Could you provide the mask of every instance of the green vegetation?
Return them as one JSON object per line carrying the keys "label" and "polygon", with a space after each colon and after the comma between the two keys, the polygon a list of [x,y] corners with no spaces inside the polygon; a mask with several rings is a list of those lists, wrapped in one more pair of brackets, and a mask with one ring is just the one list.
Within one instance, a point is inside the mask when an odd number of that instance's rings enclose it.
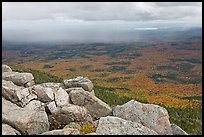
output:
{"label": "green vegetation", "polygon": [[94,69],[96,70],[92,70],[92,72],[103,72],[105,70],[103,69]]}
{"label": "green vegetation", "polygon": [[24,68],[18,68],[11,65],[9,66],[11,67],[13,71],[21,72],[25,72],[32,73],[35,79],[34,80],[36,84],[39,84],[49,82],[54,82],[59,83],[57,82],[61,83],[63,80],[63,79],[56,76],[51,75],[45,72],[43,72],[36,70]]}
{"label": "green vegetation", "polygon": [[176,70],[176,68],[172,66],[157,66],[156,69],[159,70]]}
{"label": "green vegetation", "polygon": [[122,82],[120,81],[126,81],[131,79],[133,77],[112,77],[114,78],[109,78],[105,81],[110,82],[120,82],[118,81]]}
{"label": "green vegetation", "polygon": [[46,64],[42,67],[45,68],[53,68],[54,66],[47,64]]}
{"label": "green vegetation", "polygon": [[106,63],[103,65],[130,65],[132,63],[128,61],[122,61],[120,62],[112,62]]}
{"label": "green vegetation", "polygon": [[74,68],[68,68],[70,69],[66,69],[72,72],[75,72],[77,70]]}
{"label": "green vegetation", "polygon": [[126,70],[126,67],[124,66],[112,66],[110,70],[108,71],[113,72]]}
{"label": "green vegetation", "polygon": [[166,76],[159,74],[153,74],[147,77],[154,79],[153,80],[157,83],[163,83],[167,81],[164,79],[168,79],[175,80],[176,78],[175,74],[164,75]]}
{"label": "green vegetation", "polygon": [[[194,78],[188,79],[180,78],[176,77],[179,76],[175,73],[167,73],[166,75],[156,74],[149,75],[148,77],[152,79],[157,83],[161,83],[170,82],[169,80],[176,82],[174,83],[189,84],[198,84],[202,82],[202,77],[198,76],[194,76]],[[191,77],[193,77],[192,75]]]}
{"label": "green vegetation", "polygon": [[192,79],[178,79],[176,80],[183,84],[197,84],[202,83],[202,77],[198,76]]}
{"label": "green vegetation", "polygon": [[130,99],[131,101],[131,98],[124,96],[119,96],[117,95],[113,92],[114,88],[109,88],[98,86],[96,86],[94,87],[95,95],[106,103],[110,105],[112,107],[116,106],[117,105],[121,105],[129,101]]}
{"label": "green vegetation", "polygon": [[184,73],[191,73],[191,69],[195,66],[188,63],[182,63],[177,65],[178,66],[180,71]]}
{"label": "green vegetation", "polygon": [[139,53],[135,53],[133,54],[128,54],[127,53],[126,58],[130,59],[134,59],[139,57],[143,55]]}
{"label": "green vegetation", "polygon": [[174,123],[179,126],[185,131],[189,134],[196,135],[202,135],[202,108],[188,108],[184,109],[172,108],[167,108],[170,118],[170,122],[173,123]]}
{"label": "green vegetation", "polygon": [[107,72],[101,72],[99,75],[99,77],[105,77],[109,75],[109,73]]}
{"label": "green vegetation", "polygon": [[186,96],[188,97],[184,97],[181,99],[194,100],[202,100],[202,96]]}
{"label": "green vegetation", "polygon": [[175,62],[178,61],[184,61],[192,63],[202,63],[202,60],[197,58],[193,58],[187,59],[184,58],[180,59],[170,59]]}
{"label": "green vegetation", "polygon": [[116,82],[120,81],[120,78],[109,78],[105,81],[110,82]]}
{"label": "green vegetation", "polygon": [[134,74],[136,72],[133,70],[125,70],[125,72],[123,73],[128,74]]}

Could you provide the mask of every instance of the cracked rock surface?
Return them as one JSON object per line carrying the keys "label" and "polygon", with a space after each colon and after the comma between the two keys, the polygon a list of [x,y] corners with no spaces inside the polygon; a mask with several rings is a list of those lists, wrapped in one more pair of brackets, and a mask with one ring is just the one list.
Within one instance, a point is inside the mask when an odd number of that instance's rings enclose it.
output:
{"label": "cracked rock surface", "polygon": [[154,130],[155,131],[159,134],[164,135],[172,135],[172,131],[168,113],[166,109],[157,105],[151,104],[145,104],[132,100],[122,105],[117,105],[113,110],[113,115],[117,117],[124,118],[122,119],[128,120],[142,124],[142,125]]}

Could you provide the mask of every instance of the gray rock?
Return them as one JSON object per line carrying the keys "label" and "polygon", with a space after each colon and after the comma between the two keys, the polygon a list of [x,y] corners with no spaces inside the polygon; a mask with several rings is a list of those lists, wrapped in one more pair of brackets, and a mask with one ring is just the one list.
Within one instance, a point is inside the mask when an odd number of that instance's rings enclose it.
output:
{"label": "gray rock", "polygon": [[64,85],[69,88],[76,87],[81,87],[85,90],[88,91],[92,91],[93,87],[93,83],[86,77],[75,77],[77,78],[66,80],[64,80]]}
{"label": "gray rock", "polygon": [[94,132],[90,133],[84,134],[87,135],[98,135]]}
{"label": "gray rock", "polygon": [[121,118],[110,116],[106,116],[108,117],[102,117],[99,119],[99,123],[97,128],[96,130],[96,134],[99,135],[156,135],[158,134],[154,131],[144,126],[143,125],[136,122],[128,121]]}
{"label": "gray rock", "polygon": [[77,127],[80,127],[80,124],[76,122],[72,122],[70,123],[63,128],[73,128],[77,129]]}
{"label": "gray rock", "polygon": [[38,100],[33,100],[28,103],[30,104],[27,104],[24,108],[28,110],[32,110],[41,111],[45,111],[44,104]]}
{"label": "gray rock", "polygon": [[63,108],[58,108],[57,114],[56,112],[54,115],[55,119],[60,122],[61,122],[66,125],[72,122],[78,122],[85,121],[87,116],[87,112],[86,108],[79,106],[71,104],[70,104],[66,106],[61,107]]}
{"label": "gray rock", "polygon": [[93,120],[93,125],[96,127],[98,127],[99,120],[95,120],[94,122]]}
{"label": "gray rock", "polygon": [[89,114],[88,113],[85,121],[88,123],[92,123],[93,125],[94,123],[92,116]]}
{"label": "gray rock", "polygon": [[169,117],[168,113],[166,109],[157,105],[149,104],[145,104],[132,100],[122,105],[117,105],[113,110],[113,115],[117,117],[124,118],[122,119],[129,120],[135,122],[137,122],[157,132],[158,134],[163,135],[172,135],[172,131],[169,119]]}
{"label": "gray rock", "polygon": [[2,80],[2,95],[4,98],[13,102],[18,102],[19,100],[18,96],[16,94],[17,91],[21,91],[23,88],[24,87],[20,87],[16,85],[11,81]]}
{"label": "gray rock", "polygon": [[40,85],[35,85],[31,87],[30,87],[33,93],[37,95],[38,100],[39,100],[45,103],[46,102],[50,102],[54,100],[54,96],[53,89],[48,87],[44,87]]}
{"label": "gray rock", "polygon": [[76,87],[72,88],[68,88],[64,90],[69,94],[71,91],[76,90],[83,90],[84,91],[82,87]]}
{"label": "gray rock", "polygon": [[[18,106],[3,98],[2,99],[2,122],[10,125],[20,132],[20,133],[24,135],[28,134],[29,135],[40,134],[49,130],[49,124],[47,115],[45,111],[41,111],[38,109],[34,110],[32,109],[28,106],[24,108],[18,107]],[[33,105],[34,104],[30,105],[33,106]],[[33,107],[36,108],[38,107]],[[38,104],[37,102],[36,104]]]}
{"label": "gray rock", "polygon": [[32,81],[33,83],[34,79],[34,78],[32,74],[30,73],[26,73],[12,72],[4,72],[2,75],[2,79],[6,80],[11,81],[15,84],[19,86],[25,86],[25,84]]}
{"label": "gray rock", "polygon": [[21,135],[21,133],[15,129],[13,128],[9,125],[2,123],[2,135]]}
{"label": "gray rock", "polygon": [[34,94],[32,92],[29,88],[25,88],[20,91],[18,90],[17,89],[16,94],[20,102],[15,103],[18,104],[22,107],[26,106],[31,100],[36,99],[37,99],[37,96]]}
{"label": "gray rock", "polygon": [[84,90],[82,88],[79,90],[80,89],[76,90],[72,90],[69,94],[71,100],[73,104],[80,106],[84,106],[88,111],[89,114],[95,119],[99,119],[101,117],[107,116],[112,114],[112,109],[109,105],[102,101],[98,98],[89,92]]}
{"label": "gray rock", "polygon": [[51,101],[53,102],[50,102],[47,106],[49,110],[51,113],[51,114],[56,113],[57,113],[58,110],[56,106],[55,101]]}
{"label": "gray rock", "polygon": [[85,120],[87,116],[87,112],[86,108],[83,108],[85,107],[70,104],[69,106],[63,106],[61,110],[59,111],[64,114],[71,115],[74,119],[74,121],[84,121]]}
{"label": "gray rock", "polygon": [[95,93],[93,89],[90,93],[95,96]]}
{"label": "gray rock", "polygon": [[30,81],[28,82],[23,86],[28,87],[30,87],[36,84],[35,83],[34,81]]}
{"label": "gray rock", "polygon": [[54,91],[55,102],[57,107],[69,106],[67,105],[70,104],[69,94],[63,89],[60,87],[58,90]]}
{"label": "gray rock", "polygon": [[50,88],[58,90],[60,87],[64,89],[65,87],[63,83],[59,83],[47,82],[49,83],[45,83],[39,84],[42,86],[48,88]]}
{"label": "gray rock", "polygon": [[66,128],[64,129],[54,130],[45,132],[40,135],[80,135],[80,134],[79,130],[72,128]]}
{"label": "gray rock", "polygon": [[37,99],[37,96],[34,94],[32,94],[32,91],[28,88],[21,87],[16,85],[11,81],[2,80],[2,93],[3,97],[7,98],[6,99],[11,101],[19,106],[23,107],[28,104],[31,100],[36,99]]}
{"label": "gray rock", "polygon": [[12,72],[12,70],[9,66],[5,65],[2,65],[2,73],[5,72]]}
{"label": "gray rock", "polygon": [[173,135],[188,135],[185,131],[175,124],[171,124],[171,128],[172,128]]}

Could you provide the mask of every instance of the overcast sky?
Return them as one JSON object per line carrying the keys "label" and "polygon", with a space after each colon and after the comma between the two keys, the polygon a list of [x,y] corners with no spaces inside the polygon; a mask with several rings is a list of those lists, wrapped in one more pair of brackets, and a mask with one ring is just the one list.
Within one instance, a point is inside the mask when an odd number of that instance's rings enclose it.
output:
{"label": "overcast sky", "polygon": [[[105,39],[109,38],[109,35],[113,35],[119,31],[135,30],[156,30],[160,27],[161,28],[166,28],[174,26],[201,26],[202,22],[202,2],[74,2],[11,2],[3,2],[2,4],[3,34],[4,39],[25,39],[30,40],[34,37],[39,40],[48,39],[53,39],[54,38],[59,40],[64,39],[74,39],[84,37],[86,36],[86,38],[95,36],[97,32],[102,39],[103,34],[108,36]],[[99,40],[99,38],[95,40]]]}

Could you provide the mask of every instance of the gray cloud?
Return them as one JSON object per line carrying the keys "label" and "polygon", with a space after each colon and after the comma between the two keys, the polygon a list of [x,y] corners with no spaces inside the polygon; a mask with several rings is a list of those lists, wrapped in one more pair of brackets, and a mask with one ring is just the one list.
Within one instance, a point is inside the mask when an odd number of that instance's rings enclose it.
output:
{"label": "gray cloud", "polygon": [[154,2],[156,3],[149,2],[143,3],[145,2],[112,2],[114,3],[108,2],[75,2],[77,3],[71,2],[48,2],[50,3],[42,2],[12,2],[6,3],[8,2],[3,2],[3,10],[2,12],[3,16],[3,20],[34,20],[47,19],[51,19],[55,20],[61,18],[61,19],[70,20],[74,19],[77,20],[93,20],[91,21],[100,20],[119,20],[132,21],[155,20],[195,20],[201,21],[202,15],[202,3],[196,2]]}
{"label": "gray cloud", "polygon": [[182,27],[201,26],[202,22],[202,3],[195,2],[187,3],[189,2],[182,3],[156,2],[158,3],[148,2],[145,3],[141,2],[113,2],[115,3],[107,2],[84,2],[86,3],[78,2],[48,2],[50,3],[42,2],[2,2],[2,19],[3,39],[11,41],[44,42],[58,42],[62,41],[77,42],[90,42],[125,41],[136,40],[140,37],[135,31],[146,31],[155,30],[163,28]]}

